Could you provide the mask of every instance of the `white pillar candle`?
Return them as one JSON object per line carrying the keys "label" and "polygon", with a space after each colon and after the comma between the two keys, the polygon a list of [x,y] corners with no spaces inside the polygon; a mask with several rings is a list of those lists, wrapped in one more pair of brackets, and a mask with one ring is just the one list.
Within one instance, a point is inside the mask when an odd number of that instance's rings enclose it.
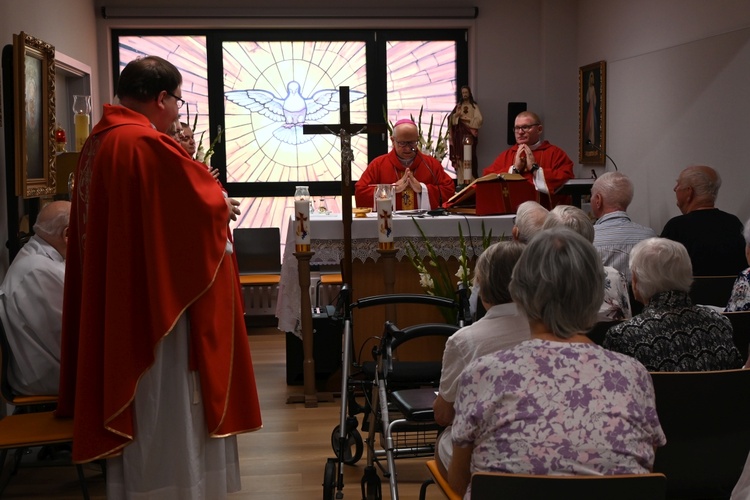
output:
{"label": "white pillar candle", "polygon": [[378,233],[379,248],[385,250],[394,248],[394,240],[392,218],[392,199],[377,199]]}
{"label": "white pillar candle", "polygon": [[309,200],[295,200],[295,250],[299,252],[307,252],[311,250],[310,241],[310,204]]}

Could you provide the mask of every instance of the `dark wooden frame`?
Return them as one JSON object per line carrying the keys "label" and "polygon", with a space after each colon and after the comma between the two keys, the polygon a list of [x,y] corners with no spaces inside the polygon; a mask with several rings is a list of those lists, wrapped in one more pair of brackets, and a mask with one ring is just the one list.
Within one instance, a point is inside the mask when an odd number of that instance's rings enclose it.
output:
{"label": "dark wooden frame", "polygon": [[13,36],[14,61],[13,66],[15,133],[16,195],[26,198],[54,195],[56,189],[55,144],[54,134],[55,126],[55,48],[51,45],[22,32]]}
{"label": "dark wooden frame", "polygon": [[[606,160],[606,61],[600,61],[579,68],[579,164],[604,165]],[[594,120],[593,124],[589,124],[589,104],[587,97],[592,97],[596,99],[591,116]],[[590,86],[594,88],[590,91]]]}

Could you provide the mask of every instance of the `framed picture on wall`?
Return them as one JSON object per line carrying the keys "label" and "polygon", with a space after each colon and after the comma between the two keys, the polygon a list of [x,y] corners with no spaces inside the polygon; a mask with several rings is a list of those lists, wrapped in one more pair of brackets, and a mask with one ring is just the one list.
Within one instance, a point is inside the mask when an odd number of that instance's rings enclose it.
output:
{"label": "framed picture on wall", "polygon": [[579,68],[579,164],[604,165],[606,158],[605,154],[606,150],[606,61],[600,61]]}
{"label": "framed picture on wall", "polygon": [[26,198],[30,198],[55,194],[56,181],[55,168],[55,48],[51,45],[22,32],[13,36],[13,61],[14,123],[16,190],[16,195]]}

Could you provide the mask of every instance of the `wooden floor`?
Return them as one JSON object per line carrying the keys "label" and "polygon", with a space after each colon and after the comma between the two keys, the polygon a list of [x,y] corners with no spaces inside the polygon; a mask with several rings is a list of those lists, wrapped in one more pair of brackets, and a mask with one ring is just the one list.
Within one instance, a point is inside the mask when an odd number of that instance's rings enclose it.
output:
{"label": "wooden floor", "polygon": [[[301,404],[286,404],[287,396],[301,391],[301,387],[287,387],[286,382],[284,334],[271,327],[251,329],[249,338],[261,401],[264,427],[260,431],[239,436],[242,490],[228,497],[233,500],[308,500],[322,498],[322,483],[326,459],[333,456],[330,441],[331,432],[339,422],[340,404],[338,399],[331,403],[323,403],[317,408],[306,408]],[[2,499],[82,499],[75,471],[72,466],[53,467],[23,467],[11,481],[2,495]],[[398,459],[397,463],[399,498],[410,500],[418,499],[420,486],[428,476],[424,463],[426,459]],[[366,460],[364,456],[355,466],[345,466],[344,488],[344,499],[361,499],[360,482]],[[87,466],[86,472],[92,500],[106,499],[104,481],[96,466]],[[429,486],[427,498],[433,500],[444,498],[435,486]],[[382,483],[383,499],[390,499],[389,484],[385,479]]]}

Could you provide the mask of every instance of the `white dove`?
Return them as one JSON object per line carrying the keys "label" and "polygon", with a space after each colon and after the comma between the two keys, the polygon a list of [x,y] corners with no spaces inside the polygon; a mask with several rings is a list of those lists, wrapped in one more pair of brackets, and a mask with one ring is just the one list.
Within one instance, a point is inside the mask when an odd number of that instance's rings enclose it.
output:
{"label": "white dove", "polygon": [[[225,95],[228,100],[247,109],[253,113],[258,113],[272,120],[285,123],[274,131],[273,135],[281,142],[296,145],[312,140],[313,136],[303,134],[302,125],[307,122],[311,122],[321,119],[329,113],[340,110],[339,91],[335,89],[328,89],[316,91],[308,98],[303,97],[300,92],[300,83],[291,80],[287,85],[287,95],[283,98],[278,97],[270,91],[256,89],[227,91]],[[365,93],[350,89],[350,101],[353,102],[364,97]]]}

